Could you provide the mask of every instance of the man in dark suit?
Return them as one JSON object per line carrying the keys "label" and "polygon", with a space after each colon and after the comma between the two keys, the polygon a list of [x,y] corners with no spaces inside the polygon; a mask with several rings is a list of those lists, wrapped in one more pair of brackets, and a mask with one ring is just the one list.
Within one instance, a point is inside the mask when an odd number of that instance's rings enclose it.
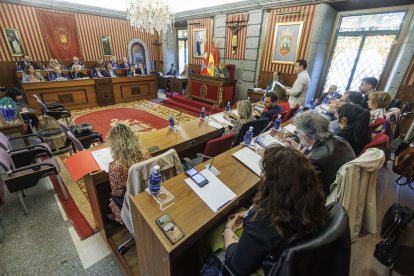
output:
{"label": "man in dark suit", "polygon": [[37,64],[32,61],[31,60],[30,56],[28,55],[24,55],[23,60],[18,63],[20,64],[18,64],[24,72],[25,68],[29,65],[32,65],[36,71],[37,70],[40,69]]}
{"label": "man in dark suit", "polygon": [[131,66],[128,62],[128,59],[125,57],[123,57],[123,62],[120,64],[120,68],[128,69],[132,67]]}
{"label": "man in dark suit", "polygon": [[201,42],[202,44],[201,36],[198,36],[198,38],[196,42],[196,48],[197,56],[201,56]]}
{"label": "man in dark suit", "polygon": [[364,108],[368,108],[368,103],[367,105],[368,100],[368,96],[371,92],[375,92],[378,84],[378,80],[374,77],[366,77],[361,80],[361,83],[359,88],[360,92],[364,95],[364,98],[362,103],[362,107]]}
{"label": "man in dark suit", "polygon": [[84,65],[81,64],[78,57],[77,56],[73,56],[72,62],[70,63],[69,68],[71,70],[73,69],[71,68],[75,65],[79,66],[79,68],[80,70],[85,69]]}
{"label": "man in dark suit", "polygon": [[112,63],[108,62],[106,65],[106,70],[104,70],[102,71],[102,75],[105,77],[118,77],[118,75],[116,71],[116,70],[113,69],[113,67]]}
{"label": "man in dark suit", "polygon": [[170,70],[167,72],[167,75],[171,75],[174,76],[178,75],[178,71],[174,68],[174,64],[171,64]]}
{"label": "man in dark suit", "polygon": [[56,66],[53,72],[50,72],[49,77],[49,81],[56,80],[65,80],[69,79],[69,76],[63,72],[62,71],[60,66]]}
{"label": "man in dark suit", "polygon": [[138,66],[135,70],[135,75],[146,75],[146,71],[141,63],[139,64],[138,65]]}
{"label": "man in dark suit", "polygon": [[268,82],[267,86],[269,90],[267,91],[270,92],[274,92],[276,88],[277,88],[281,87],[275,82],[278,82],[284,85],[284,81],[279,77],[279,71],[275,70],[273,74],[273,79]]}

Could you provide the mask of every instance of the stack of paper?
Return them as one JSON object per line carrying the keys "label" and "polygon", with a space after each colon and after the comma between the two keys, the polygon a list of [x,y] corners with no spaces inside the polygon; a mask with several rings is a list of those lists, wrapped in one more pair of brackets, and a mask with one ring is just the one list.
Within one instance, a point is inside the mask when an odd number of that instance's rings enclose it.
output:
{"label": "stack of paper", "polygon": [[273,144],[279,144],[283,146],[286,146],[277,139],[273,137],[269,134],[262,136],[257,139],[256,138],[256,143],[261,146],[265,148]]}
{"label": "stack of paper", "polygon": [[217,121],[216,122],[221,124],[222,123],[226,123],[228,125],[232,126],[231,122],[230,121],[225,119],[223,116],[224,113],[218,113],[213,115],[212,116],[211,114],[210,119]]}
{"label": "stack of paper", "polygon": [[98,150],[91,152],[91,153],[95,160],[98,165],[99,165],[100,169],[105,171],[108,172],[109,166],[109,162],[110,164],[113,160],[112,156],[110,152],[110,148],[105,148],[103,149]]}
{"label": "stack of paper", "polygon": [[283,127],[283,129],[288,131],[293,134],[295,133],[296,129],[296,128],[293,124],[289,124],[289,125]]}
{"label": "stack of paper", "polygon": [[233,199],[236,197],[236,194],[233,192],[219,179],[208,169],[205,169],[200,172],[209,182],[208,184],[200,188],[191,178],[187,178],[185,181],[190,187],[208,206],[213,212],[216,212],[222,208]]}
{"label": "stack of paper", "polygon": [[260,168],[260,164],[262,157],[247,147],[244,147],[244,148],[234,153],[233,156],[239,160],[245,165],[259,176],[261,175],[262,169]]}

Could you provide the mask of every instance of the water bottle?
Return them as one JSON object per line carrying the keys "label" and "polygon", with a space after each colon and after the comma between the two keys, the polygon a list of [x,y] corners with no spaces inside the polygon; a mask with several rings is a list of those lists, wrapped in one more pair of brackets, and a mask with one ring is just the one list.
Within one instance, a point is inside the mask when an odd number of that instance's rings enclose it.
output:
{"label": "water bottle", "polygon": [[16,61],[16,71],[22,71],[21,67]]}
{"label": "water bottle", "polygon": [[7,111],[5,107],[6,106],[0,106],[1,113],[3,117],[5,122],[7,123],[8,122]]}
{"label": "water bottle", "polygon": [[246,133],[243,139],[243,144],[247,146],[249,146],[251,143],[253,136],[253,126],[250,126],[248,131]]}
{"label": "water bottle", "polygon": [[230,107],[231,109],[230,102],[228,102],[225,107],[225,111],[226,113],[230,112]]}
{"label": "water bottle", "polygon": [[203,121],[204,119],[205,121],[206,115],[205,107],[202,107],[200,117]]}
{"label": "water bottle", "polygon": [[265,92],[268,93],[270,89],[268,85],[267,87],[266,85]]}
{"label": "water bottle", "polygon": [[312,100],[311,103],[311,109],[314,110],[315,110],[316,106],[317,106],[314,100]]}
{"label": "water bottle", "polygon": [[153,167],[153,171],[150,178],[149,183],[149,189],[152,195],[153,194],[158,194],[160,190],[162,180],[160,172],[160,166],[156,165]]}
{"label": "water bottle", "polygon": [[274,129],[278,130],[280,127],[282,119],[281,120],[281,116],[280,113],[275,121],[274,125]]}
{"label": "water bottle", "polygon": [[261,100],[260,100],[262,104],[263,104],[265,100],[265,96],[264,94],[261,98]]}
{"label": "water bottle", "polygon": [[170,115],[168,122],[169,120],[169,126],[172,128],[176,127],[175,126],[175,124],[174,119],[172,115]]}
{"label": "water bottle", "polygon": [[78,74],[75,73],[74,79],[78,79]]}
{"label": "water bottle", "polygon": [[42,71],[46,71],[47,69],[42,63],[41,66]]}
{"label": "water bottle", "polygon": [[6,122],[11,123],[12,123],[14,119],[14,115],[13,114],[14,110],[11,105],[9,105],[5,107],[6,111],[5,114],[6,112]]}

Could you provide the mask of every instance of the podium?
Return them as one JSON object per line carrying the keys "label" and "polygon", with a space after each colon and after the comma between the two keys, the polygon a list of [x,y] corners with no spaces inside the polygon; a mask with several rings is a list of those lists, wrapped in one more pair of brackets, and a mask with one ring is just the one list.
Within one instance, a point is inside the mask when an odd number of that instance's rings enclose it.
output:
{"label": "podium", "polygon": [[234,100],[235,88],[237,81],[235,80],[215,77],[197,74],[190,74],[187,85],[185,94],[187,98],[193,99],[211,104],[215,104],[221,108],[228,102],[233,102]]}

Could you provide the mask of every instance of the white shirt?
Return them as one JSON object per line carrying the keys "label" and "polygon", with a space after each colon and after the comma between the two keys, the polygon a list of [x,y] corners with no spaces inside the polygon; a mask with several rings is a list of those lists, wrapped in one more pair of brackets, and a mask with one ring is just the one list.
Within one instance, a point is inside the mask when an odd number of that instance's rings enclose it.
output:
{"label": "white shirt", "polygon": [[286,89],[286,94],[290,96],[289,99],[289,104],[291,108],[294,108],[298,103],[300,106],[304,106],[306,98],[306,95],[310,81],[309,73],[305,70],[300,73],[299,73],[297,78],[294,83],[292,88],[290,89]]}

